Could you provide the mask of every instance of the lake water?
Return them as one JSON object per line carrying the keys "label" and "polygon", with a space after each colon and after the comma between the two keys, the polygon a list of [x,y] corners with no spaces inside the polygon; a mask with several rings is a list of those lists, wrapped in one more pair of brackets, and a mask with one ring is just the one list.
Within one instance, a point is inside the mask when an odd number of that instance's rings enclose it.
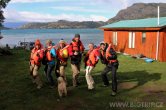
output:
{"label": "lake water", "polygon": [[54,40],[53,41],[55,44],[58,43],[59,40],[63,38],[66,42],[70,43],[72,38],[73,38],[76,33],[79,33],[81,37],[81,39],[87,49],[87,45],[92,42],[96,45],[100,44],[98,43],[102,41],[103,41],[103,31],[98,29],[19,29],[17,30],[2,30],[2,35],[4,38],[0,40],[0,45],[4,45],[9,44],[11,46],[18,45],[19,41],[24,41],[24,40],[28,42],[31,41],[35,41],[36,39],[40,39],[42,43],[46,43],[44,42],[48,39]]}

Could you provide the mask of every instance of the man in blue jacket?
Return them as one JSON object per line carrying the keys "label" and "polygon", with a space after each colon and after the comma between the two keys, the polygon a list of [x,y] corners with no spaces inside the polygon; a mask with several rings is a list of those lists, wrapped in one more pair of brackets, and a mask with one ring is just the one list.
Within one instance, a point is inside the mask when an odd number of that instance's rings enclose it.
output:
{"label": "man in blue jacket", "polygon": [[46,43],[46,47],[45,54],[47,62],[44,70],[46,74],[46,76],[51,88],[53,88],[55,84],[52,76],[52,72],[55,66],[56,51],[52,44],[52,41],[51,40],[47,40]]}

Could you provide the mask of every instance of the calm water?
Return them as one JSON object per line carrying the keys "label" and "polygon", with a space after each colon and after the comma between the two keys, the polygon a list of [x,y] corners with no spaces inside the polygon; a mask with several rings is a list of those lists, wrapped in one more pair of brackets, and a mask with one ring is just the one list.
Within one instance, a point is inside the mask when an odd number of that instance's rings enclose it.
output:
{"label": "calm water", "polygon": [[24,29],[22,30],[2,30],[2,35],[4,38],[0,40],[0,45],[4,45],[9,44],[10,46],[17,45],[19,41],[24,41],[24,40],[29,42],[30,41],[34,41],[36,39],[40,39],[42,43],[45,43],[45,40],[50,39],[56,44],[59,40],[63,38],[65,40],[69,43],[73,37],[74,37],[75,33],[79,33],[81,35],[81,39],[87,49],[87,47],[88,43],[92,42],[97,45],[99,44],[99,42],[103,41],[103,31],[98,29]]}

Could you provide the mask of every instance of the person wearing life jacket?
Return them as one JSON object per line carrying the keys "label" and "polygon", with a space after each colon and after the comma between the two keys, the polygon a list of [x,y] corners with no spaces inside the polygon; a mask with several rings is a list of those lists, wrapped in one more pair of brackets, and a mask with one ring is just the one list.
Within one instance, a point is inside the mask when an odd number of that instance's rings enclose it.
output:
{"label": "person wearing life jacket", "polygon": [[[117,71],[119,64],[119,63],[117,59],[117,55],[114,49],[113,48],[112,44],[109,44],[108,48],[106,49],[105,50],[106,46],[106,45],[105,43],[101,43],[100,46],[101,52],[101,58],[103,58],[107,61],[104,62],[106,66],[104,70],[103,70],[101,74],[103,82],[104,82],[104,86],[106,87],[109,86],[109,82],[107,74],[111,71],[112,75],[112,94],[110,95],[115,96],[117,92],[117,77],[116,73],[117,75]],[[103,55],[102,53],[103,51],[104,53]]]}
{"label": "person wearing life jacket", "polygon": [[58,78],[60,76],[64,78],[67,83],[65,72],[65,68],[67,67],[67,61],[69,57],[68,50],[69,45],[67,45],[67,44],[62,38],[59,42],[59,45],[56,52],[57,54],[57,59],[56,70],[56,74]]}
{"label": "person wearing life jacket", "polygon": [[41,45],[40,40],[37,39],[35,42],[35,45],[31,52],[30,59],[30,75],[31,75],[33,79],[33,83],[36,83],[37,85],[37,89],[40,89],[42,87],[42,83],[40,79],[39,74],[38,72],[41,65],[41,62],[43,58],[44,50],[42,48],[42,43]]}
{"label": "person wearing life jacket", "polygon": [[46,76],[51,88],[53,88],[55,85],[52,75],[52,72],[55,66],[56,51],[54,47],[53,49],[52,41],[51,40],[47,40],[46,43],[45,55],[47,60],[47,62],[44,69]]}
{"label": "person wearing life jacket", "polygon": [[80,40],[80,36],[79,34],[75,34],[75,36],[69,46],[69,53],[71,60],[71,66],[73,74],[73,86],[76,87],[80,84],[79,80],[78,79],[80,72],[80,67],[83,51],[84,53],[84,46]]}
{"label": "person wearing life jacket", "polygon": [[86,55],[84,61],[86,65],[86,73],[85,77],[87,82],[88,88],[90,90],[94,89],[94,84],[95,84],[92,75],[91,77],[91,73],[94,68],[98,62],[100,56],[99,49],[94,47],[94,45],[95,44],[91,43],[89,45],[89,50]]}
{"label": "person wearing life jacket", "polygon": [[106,58],[106,49],[108,48],[108,44],[103,41],[104,42],[100,42],[100,48],[99,46],[100,50],[100,57],[101,63],[107,65],[108,63],[107,59]]}

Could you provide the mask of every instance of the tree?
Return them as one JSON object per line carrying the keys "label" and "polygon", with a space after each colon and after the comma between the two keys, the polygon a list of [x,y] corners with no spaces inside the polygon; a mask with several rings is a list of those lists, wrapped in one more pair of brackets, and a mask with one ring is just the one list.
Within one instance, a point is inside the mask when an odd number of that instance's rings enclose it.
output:
{"label": "tree", "polygon": [[11,0],[0,0],[0,27],[1,29],[3,25],[2,24],[5,18],[3,15],[3,10],[1,9],[4,9],[7,5],[7,3]]}

